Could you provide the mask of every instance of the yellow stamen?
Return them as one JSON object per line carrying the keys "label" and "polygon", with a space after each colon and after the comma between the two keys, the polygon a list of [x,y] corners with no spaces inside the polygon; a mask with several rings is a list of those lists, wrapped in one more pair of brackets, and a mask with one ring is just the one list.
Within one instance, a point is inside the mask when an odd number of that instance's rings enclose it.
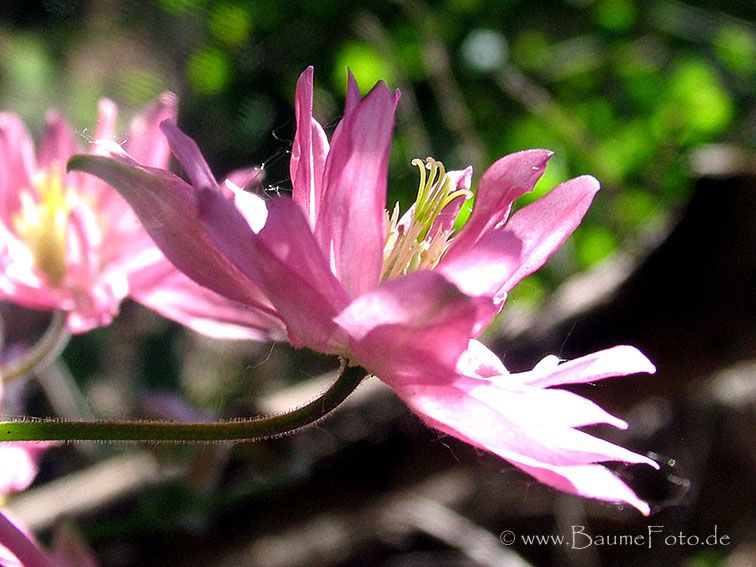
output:
{"label": "yellow stamen", "polygon": [[15,231],[20,238],[25,241],[33,256],[37,268],[44,273],[51,285],[60,285],[64,280],[66,273],[65,255],[66,251],[66,233],[69,215],[75,204],[75,195],[64,187],[59,167],[54,164],[47,170],[39,172],[32,180],[35,191],[23,188],[20,193],[20,210],[12,219]]}
{"label": "yellow stamen", "polygon": [[471,198],[471,191],[463,189],[452,190],[451,181],[442,163],[428,156],[425,160],[415,159],[411,163],[419,168],[420,176],[417,198],[410,219],[406,220],[400,225],[398,203],[390,216],[386,213],[387,232],[384,249],[383,279],[390,279],[418,269],[432,269],[437,265],[447,248],[452,234],[452,228],[445,230],[440,226],[434,231],[434,224],[445,207],[458,197]]}

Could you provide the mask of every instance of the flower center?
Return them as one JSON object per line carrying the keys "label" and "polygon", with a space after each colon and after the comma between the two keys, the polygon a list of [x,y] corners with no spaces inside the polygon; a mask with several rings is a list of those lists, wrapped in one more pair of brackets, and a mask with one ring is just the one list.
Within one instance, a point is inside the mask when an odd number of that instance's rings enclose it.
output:
{"label": "flower center", "polygon": [[443,256],[453,235],[454,229],[454,220],[460,209],[451,203],[459,198],[466,200],[473,195],[468,189],[459,189],[453,184],[442,163],[428,156],[425,160],[415,159],[411,162],[419,169],[420,177],[417,199],[410,209],[400,218],[398,202],[391,213],[386,212],[387,233],[384,248],[382,279],[386,280],[403,275],[411,271],[423,269],[433,269]]}
{"label": "flower center", "polygon": [[77,197],[73,192],[64,187],[59,167],[53,163],[48,169],[37,173],[32,180],[34,190],[22,189],[20,193],[20,211],[14,215],[12,220],[16,233],[27,245],[32,254],[37,268],[45,274],[52,285],[60,285],[66,274],[66,234],[69,215],[76,203]]}

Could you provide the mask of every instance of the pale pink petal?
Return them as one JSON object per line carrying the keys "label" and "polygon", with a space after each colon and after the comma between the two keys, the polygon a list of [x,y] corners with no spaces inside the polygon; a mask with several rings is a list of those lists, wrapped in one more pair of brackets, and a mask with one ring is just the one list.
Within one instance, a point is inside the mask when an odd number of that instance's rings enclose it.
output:
{"label": "pale pink petal", "polygon": [[282,321],[268,312],[263,312],[253,307],[230,300],[201,286],[190,279],[164,259],[130,276],[131,297],[146,306],[167,318],[174,320],[204,335],[223,339],[280,340],[286,337]]}
{"label": "pale pink petal", "polygon": [[311,230],[315,228],[322,198],[323,179],[326,157],[329,151],[328,142],[322,127],[313,118],[313,67],[308,67],[301,75],[298,81],[295,98],[295,107],[297,128],[291,152],[290,173],[293,188],[292,199],[302,208]]}
{"label": "pale pink petal", "polygon": [[560,427],[577,427],[605,423],[624,430],[628,427],[626,422],[610,414],[593,402],[569,391],[528,386],[518,386],[516,382],[517,374],[490,377],[489,382],[484,384],[470,383],[467,391],[469,395],[496,408],[501,413],[520,424],[541,427],[555,426]]}
{"label": "pale pink petal", "polygon": [[64,172],[66,162],[71,156],[80,151],[72,130],[68,124],[62,116],[56,112],[49,112],[46,118],[46,128],[41,141],[38,159],[40,167],[45,168],[55,165],[60,168],[61,172]]}
{"label": "pale pink petal", "polygon": [[38,468],[36,462],[36,454],[40,451],[34,451],[30,444],[10,443],[1,443],[0,448],[0,483],[0,496],[4,496],[27,488],[32,482],[36,476]]}
{"label": "pale pink petal", "polygon": [[108,99],[103,98],[98,103],[98,116],[92,144],[89,152],[96,153],[98,142],[102,140],[115,141],[118,109],[114,102]]}
{"label": "pale pink petal", "polygon": [[317,226],[317,235],[321,248],[328,257],[333,272],[342,283],[352,298],[378,284],[382,268],[385,231],[384,220],[388,159],[395,118],[395,113],[398,96],[391,93],[384,83],[379,83],[355,108],[347,113],[341,123],[327,159],[324,177],[324,194]]}
{"label": "pale pink petal", "polygon": [[264,227],[256,235],[234,206],[217,192],[203,190],[200,194],[200,218],[217,249],[263,291],[286,323],[290,341],[296,346],[305,346],[328,353],[342,353],[344,339],[332,318],[347,305],[347,297],[343,289],[330,271],[301,210],[290,198],[275,198],[267,201],[268,217]]}
{"label": "pale pink petal", "polygon": [[37,167],[35,158],[33,141],[27,129],[17,116],[9,113],[0,113],[0,219],[7,226],[11,226],[11,217],[19,208],[19,190],[25,188],[30,189],[32,177]]}
{"label": "pale pink petal", "polygon": [[522,247],[520,265],[502,285],[502,290],[507,291],[511,289],[525,277],[539,269],[579,225],[600,186],[595,178],[588,176],[581,176],[559,185],[545,196],[515,213],[503,229],[522,241]]}
{"label": "pale pink petal", "polygon": [[609,377],[624,376],[639,373],[654,373],[656,369],[652,363],[637,349],[631,346],[617,346],[556,365],[546,365],[540,364],[531,371],[511,375],[507,378],[511,383],[524,384],[543,388],[568,384],[578,384],[598,381]]}
{"label": "pale pink petal", "polygon": [[583,497],[612,502],[626,503],[635,508],[645,516],[650,515],[650,508],[648,504],[637,496],[620,478],[603,466],[595,464],[591,465],[564,467],[541,467],[512,462],[519,468],[545,484],[561,491]]}
{"label": "pale pink petal", "polygon": [[177,112],[177,99],[173,93],[166,92],[161,94],[157,101],[143,110],[132,119],[127,139],[126,152],[142,165],[159,168],[167,168],[170,156],[170,148],[167,140],[160,128],[160,124],[165,121],[175,124]]}
{"label": "pale pink petal", "polygon": [[476,301],[462,293],[438,273],[430,271],[418,271],[398,279],[388,281],[355,299],[335,320],[350,336],[351,353],[360,364],[392,386],[450,380],[454,378],[456,362],[467,347],[472,328],[475,323],[477,310]]}
{"label": "pale pink petal", "polygon": [[65,251],[65,259],[67,283],[77,288],[86,289],[100,272],[99,250],[102,243],[102,235],[96,214],[88,204],[82,201],[75,206],[70,214],[66,228]]}
{"label": "pale pink petal", "polygon": [[[549,425],[546,411],[539,408],[537,402],[527,403],[526,391],[505,407],[497,408],[493,402],[482,400],[485,392],[479,392],[477,398],[469,395],[469,385],[464,381],[442,386],[417,386],[398,390],[399,394],[428,425],[477,447],[491,452],[532,474],[542,481],[562,490],[605,500],[627,502],[635,506],[638,499],[628,498],[632,491],[621,482],[606,481],[593,489],[580,483],[581,473],[594,470],[591,466],[598,462],[613,461],[654,464],[651,460],[567,426]],[[515,407],[517,402],[525,405],[513,414],[502,413]],[[543,416],[547,424],[539,425],[535,416]],[[579,493],[568,479],[573,479],[580,487]],[[614,490],[607,492],[606,486],[611,486]],[[533,415],[523,416],[529,411]]]}
{"label": "pale pink petal", "polygon": [[[404,398],[416,412],[444,425],[433,425],[444,431],[509,460],[515,458],[522,463],[528,460],[551,465],[568,466],[606,461],[616,461],[653,464],[647,458],[573,428],[569,424],[583,420],[573,412],[587,410],[589,405],[575,401],[579,396],[560,398],[566,405],[557,416],[547,414],[546,408],[553,410],[554,399],[537,388],[504,392],[491,385],[468,379],[458,379],[452,385],[420,387],[412,390],[404,389]],[[595,410],[587,419],[616,419],[606,414],[600,415]],[[541,401],[546,401],[543,408],[539,405]]]}
{"label": "pale pink petal", "polygon": [[532,190],[535,184],[544,172],[546,163],[553,153],[546,150],[527,150],[505,156],[494,163],[483,175],[479,183],[476,198],[471,215],[461,232],[451,245],[447,255],[451,256],[464,253],[476,243],[484,233],[503,223],[507,218],[513,202],[521,195]]}
{"label": "pale pink petal", "polygon": [[171,150],[176,157],[184,172],[187,176],[192,186],[199,188],[217,189],[218,185],[208,165],[194,140],[181,131],[175,124],[167,120],[159,125],[168,141]]}

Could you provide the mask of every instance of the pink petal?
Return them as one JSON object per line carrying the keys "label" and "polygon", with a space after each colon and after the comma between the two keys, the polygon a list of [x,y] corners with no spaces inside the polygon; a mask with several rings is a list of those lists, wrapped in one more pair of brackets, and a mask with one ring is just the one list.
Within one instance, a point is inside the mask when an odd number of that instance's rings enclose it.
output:
{"label": "pink petal", "polygon": [[471,215],[462,231],[452,244],[447,254],[451,256],[465,252],[475,244],[484,233],[505,221],[516,198],[532,189],[543,173],[546,163],[553,153],[546,150],[528,150],[508,155],[495,162],[484,174],[480,180],[476,198]]}
{"label": "pink petal", "polygon": [[507,379],[513,383],[526,384],[543,388],[568,384],[578,384],[598,381],[609,377],[624,376],[639,373],[654,373],[656,369],[652,363],[637,349],[631,346],[617,346],[560,364],[557,366],[539,365],[531,371],[511,375]]}
{"label": "pink petal", "polygon": [[275,198],[267,201],[268,217],[265,226],[256,235],[233,205],[216,192],[205,190],[200,193],[200,219],[207,229],[215,247],[263,291],[286,323],[290,341],[296,346],[306,346],[326,353],[341,353],[345,345],[333,318],[347,303],[347,297],[342,287],[331,273],[301,210],[290,198]]}
{"label": "pink petal", "polygon": [[477,340],[471,339],[466,350],[459,359],[457,363],[457,372],[465,376],[485,378],[496,376],[503,377],[509,373],[499,357]]}
{"label": "pink petal", "polygon": [[349,294],[354,297],[376,285],[379,281],[382,267],[384,239],[384,217],[388,160],[398,95],[393,95],[383,83],[379,83],[353,110],[349,110],[340,124],[328,157],[324,177],[324,193],[317,228],[318,241],[323,251],[328,254],[332,270]]}
{"label": "pink petal", "polygon": [[177,99],[173,93],[162,93],[156,102],[144,109],[132,119],[126,145],[126,152],[142,165],[159,168],[167,168],[170,156],[170,150],[167,139],[160,129],[160,124],[164,121],[175,124],[177,112]]}
{"label": "pink petal", "polygon": [[271,314],[228,299],[201,286],[190,279],[164,259],[130,276],[131,297],[151,309],[204,335],[222,339],[279,340],[285,337],[282,321]]}
{"label": "pink petal", "polygon": [[[177,177],[164,171],[141,167],[124,159],[80,154],[69,161],[69,168],[90,173],[99,177],[119,191],[124,196],[141,220],[144,227],[163,252],[178,268],[200,284],[228,298],[253,305],[259,293],[253,285],[216,245],[207,228],[200,222],[197,193],[193,188]],[[229,203],[235,219],[247,226],[234,207]]]}
{"label": "pink petal", "polygon": [[17,116],[9,113],[0,113],[0,218],[7,226],[11,226],[11,217],[19,208],[19,191],[23,188],[32,188],[31,179],[37,168],[32,138],[24,125]]}
{"label": "pink petal", "polygon": [[160,128],[167,139],[171,150],[176,157],[187,176],[192,186],[199,188],[217,189],[218,185],[209,167],[195,141],[184,133],[174,124],[167,120],[160,124]]}
{"label": "pink petal", "polygon": [[235,170],[226,176],[226,180],[243,190],[251,189],[261,188],[265,177],[265,171],[258,166],[251,167]]}
{"label": "pink petal", "polygon": [[[26,534],[16,523],[8,518],[5,513],[0,512],[0,559],[2,559],[4,565],[14,565],[13,559],[19,560],[17,564],[23,567],[54,567],[53,563],[40,548],[34,540],[33,536]],[[9,559],[7,551],[10,552],[11,556]]]}
{"label": "pink petal", "polygon": [[69,158],[80,150],[73,133],[70,127],[63,117],[56,112],[49,112],[46,118],[46,128],[41,141],[38,160],[40,168],[49,168],[54,162],[59,168],[64,174],[65,164]]}
{"label": "pink petal", "polygon": [[518,211],[507,223],[504,230],[520,239],[523,243],[519,268],[502,284],[502,290],[507,291],[511,289],[525,277],[539,269],[562,244],[581,222],[596,193],[600,187],[596,179],[589,176],[582,176],[561,184],[539,200]]}
{"label": "pink petal", "polygon": [[295,106],[297,129],[291,151],[290,172],[293,189],[292,199],[302,208],[311,230],[315,228],[322,198],[323,176],[326,158],[329,150],[326,136],[320,125],[313,118],[313,67],[308,67],[301,75],[297,83]]}
{"label": "pink petal", "polygon": [[511,233],[496,230],[487,232],[471,247],[464,252],[450,257],[444,257],[436,269],[443,274],[463,291],[469,295],[494,297],[501,289],[503,282],[507,280],[519,265],[521,254],[522,244],[520,240]]}
{"label": "pink petal", "polygon": [[453,379],[457,361],[466,348],[476,318],[477,308],[475,300],[466,296],[439,274],[431,271],[418,271],[397,279],[387,281],[356,299],[336,318],[336,322],[350,335],[351,350],[357,362],[392,386],[403,386],[407,384],[449,380]]}
{"label": "pink petal", "polygon": [[[428,425],[477,447],[494,453],[546,483],[559,489],[589,497],[607,500],[627,502],[635,506],[640,502],[622,482],[605,480],[594,488],[580,480],[595,474],[594,463],[605,461],[620,461],[655,465],[653,461],[612,444],[566,426],[548,425],[547,412],[538,406],[538,399],[527,401],[528,392],[523,392],[504,407],[497,407],[496,402],[485,399],[485,386],[474,397],[469,394],[470,384],[463,379],[445,386],[417,386],[398,390],[399,394]],[[544,417],[546,424],[541,426],[535,416]],[[518,402],[524,404],[517,412],[511,412]],[[640,511],[648,512],[641,503]]]}

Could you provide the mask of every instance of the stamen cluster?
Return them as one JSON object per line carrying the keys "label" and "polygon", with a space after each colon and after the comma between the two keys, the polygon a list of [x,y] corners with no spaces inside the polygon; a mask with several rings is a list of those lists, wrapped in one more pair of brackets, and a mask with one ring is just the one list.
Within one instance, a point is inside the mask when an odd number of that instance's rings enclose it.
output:
{"label": "stamen cluster", "polygon": [[387,230],[385,243],[382,276],[383,280],[395,278],[415,270],[432,269],[439,263],[454,234],[453,222],[446,224],[437,222],[441,213],[457,198],[468,199],[473,195],[469,190],[453,187],[452,182],[442,163],[428,156],[425,160],[415,159],[411,163],[419,168],[420,178],[416,201],[400,219],[399,203],[396,204],[391,214],[386,211],[386,222]]}

